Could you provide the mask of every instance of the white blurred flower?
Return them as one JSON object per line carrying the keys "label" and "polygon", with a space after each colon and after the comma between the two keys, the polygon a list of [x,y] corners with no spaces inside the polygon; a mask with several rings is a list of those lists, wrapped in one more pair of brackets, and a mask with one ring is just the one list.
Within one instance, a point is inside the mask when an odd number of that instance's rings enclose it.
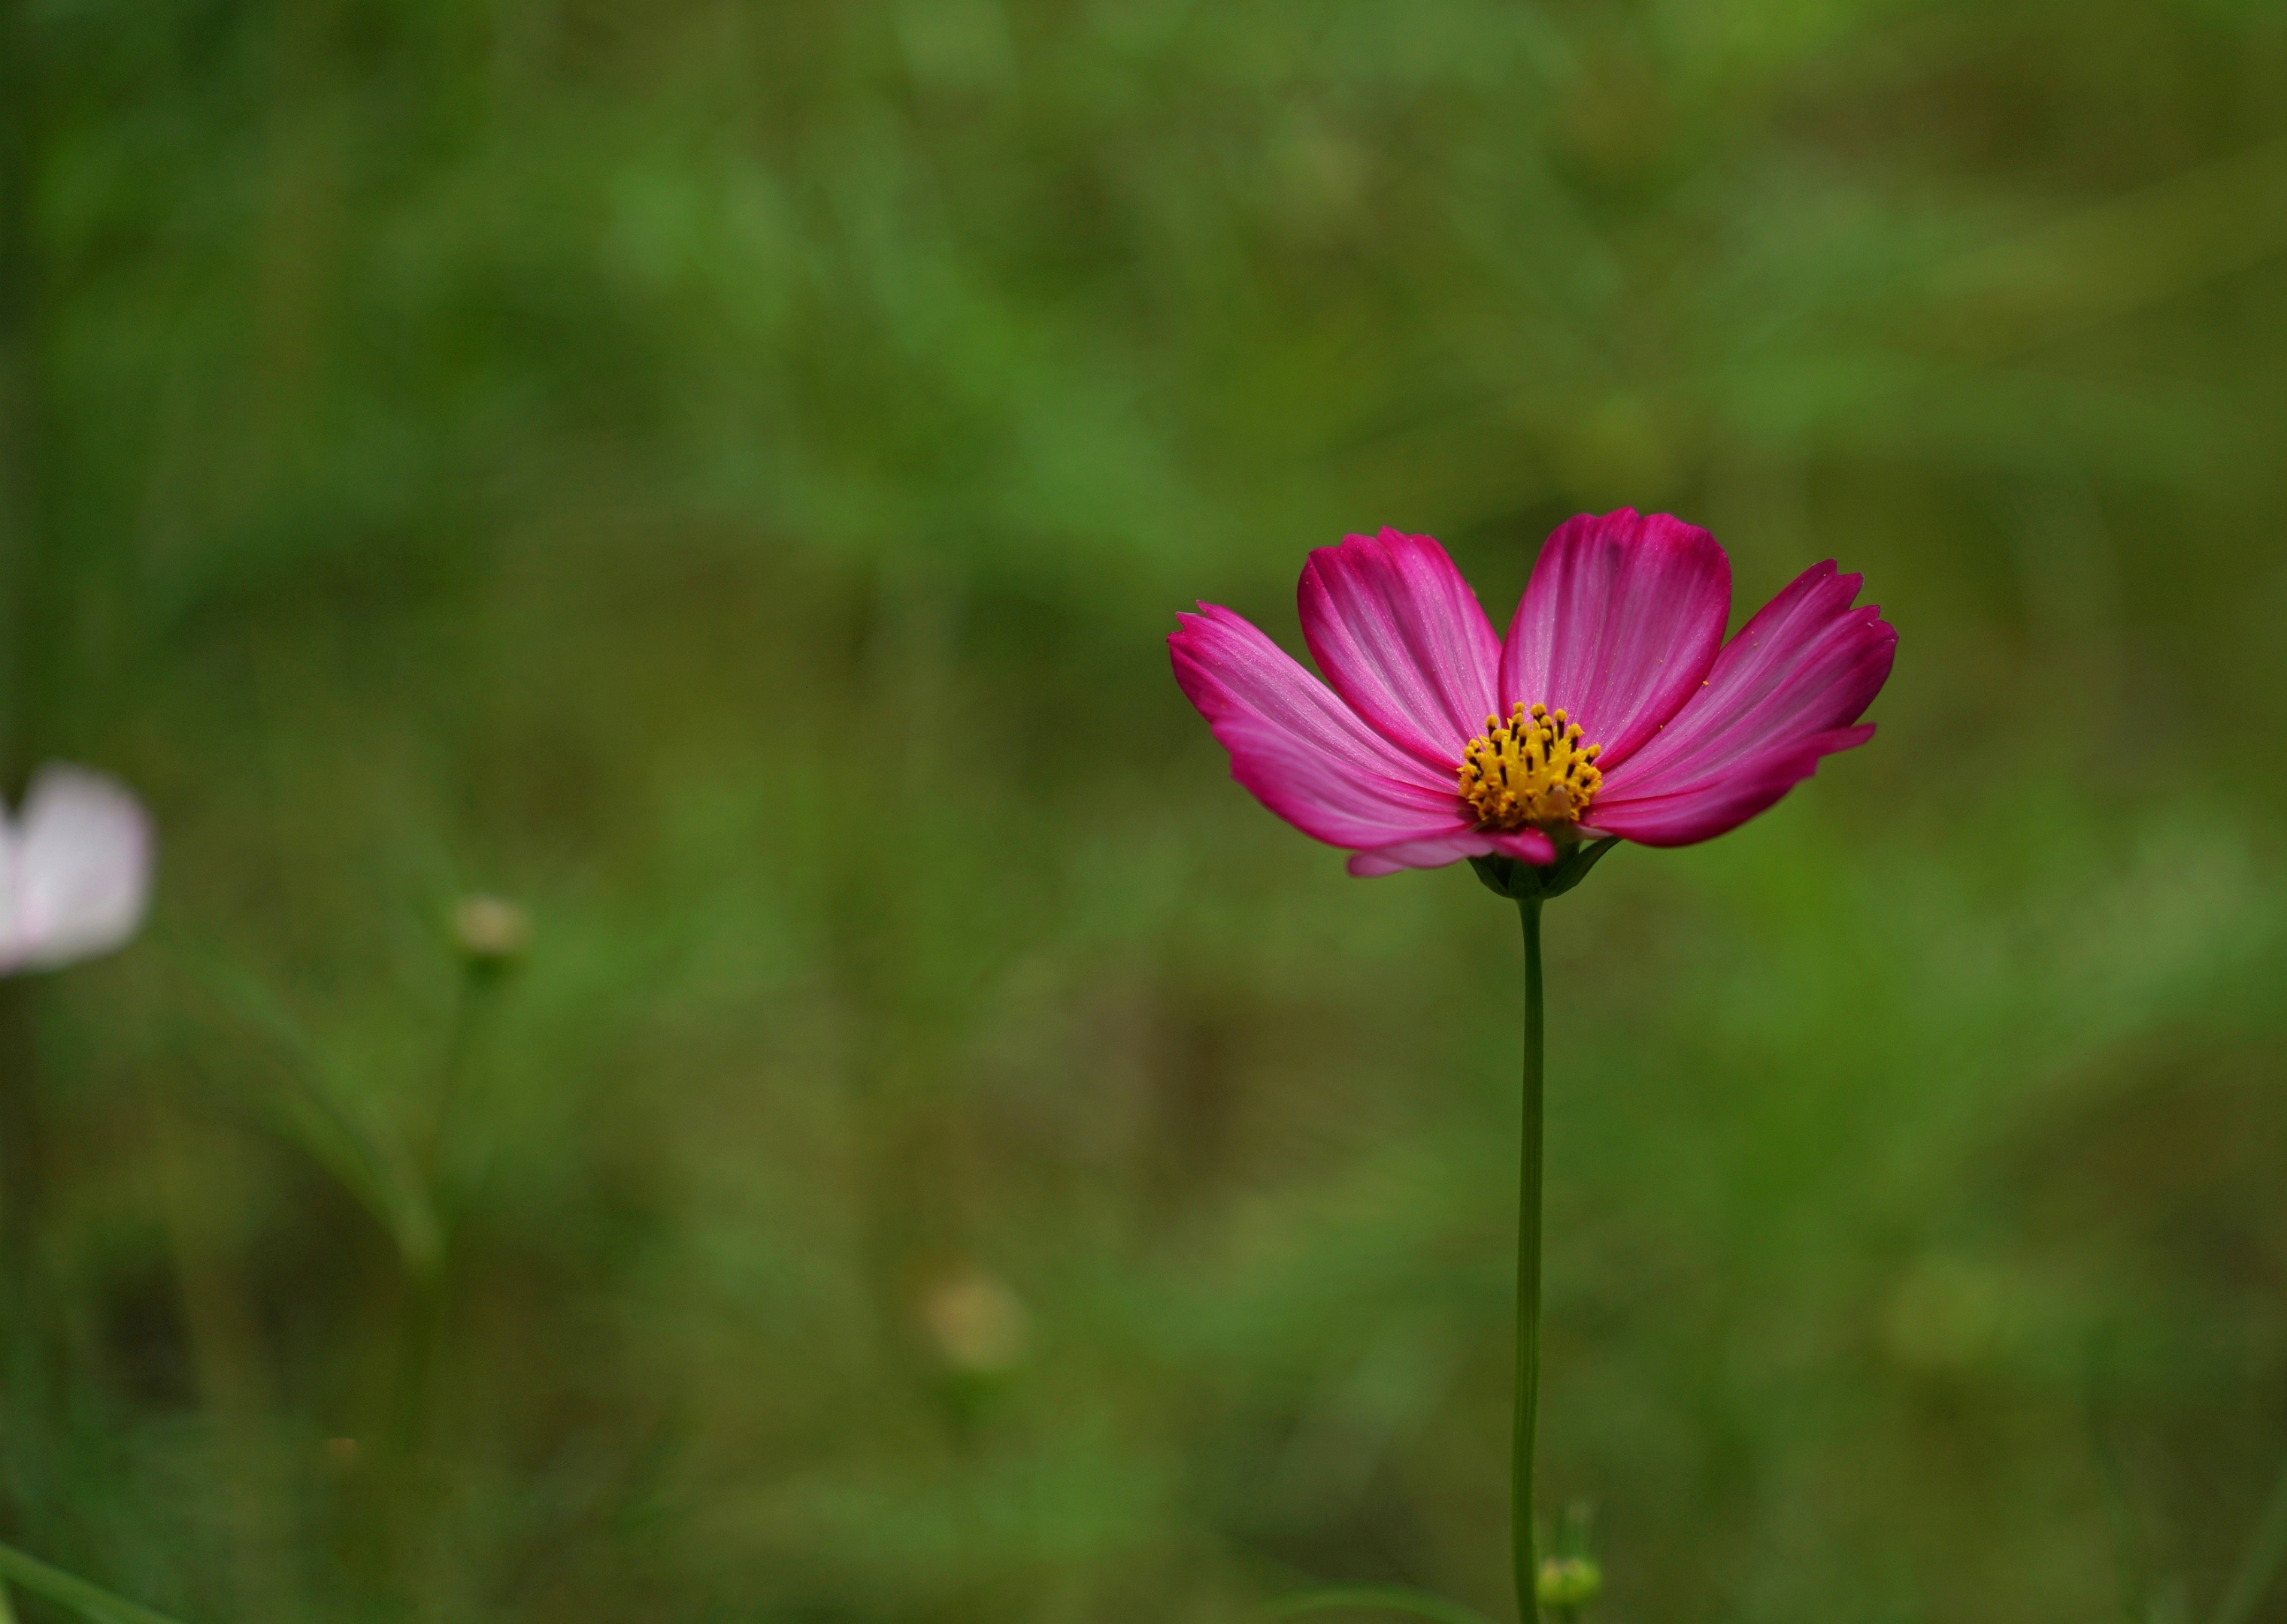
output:
{"label": "white blurred flower", "polygon": [[154,842],[149,817],[136,798],[115,780],[83,768],[58,762],[36,772],[15,818],[0,809],[0,976],[25,970],[53,968],[111,951],[130,939],[142,923],[147,903]]}

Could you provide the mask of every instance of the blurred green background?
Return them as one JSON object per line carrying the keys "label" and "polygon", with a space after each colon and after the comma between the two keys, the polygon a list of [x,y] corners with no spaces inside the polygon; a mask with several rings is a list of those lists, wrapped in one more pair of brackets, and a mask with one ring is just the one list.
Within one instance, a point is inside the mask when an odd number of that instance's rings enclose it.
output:
{"label": "blurred green background", "polygon": [[[1231,604],[1298,647],[1291,591],[1306,549],[1387,523],[1443,538],[1503,624],[1542,536],[1569,513],[1631,504],[1708,523],[1732,551],[1743,614],[1815,558],[1863,570],[1903,639],[1878,738],[1737,835],[1686,852],[1621,852],[1554,910],[1544,1498],[1596,1501],[1610,1620],[2205,1620],[2287,1456],[2287,9],[2245,0],[9,0],[0,58],[0,312],[9,795],[50,757],[117,772],[150,801],[163,840],[152,925],[115,958],[0,987],[0,1537],[189,1620],[1228,1621],[1302,1582],[1409,1580],[1502,1616],[1516,1055],[1516,921],[1463,869],[1365,883],[1251,803],[1170,678],[1162,638],[1194,598]],[[521,963],[465,967],[454,908],[487,891],[530,912]]]}

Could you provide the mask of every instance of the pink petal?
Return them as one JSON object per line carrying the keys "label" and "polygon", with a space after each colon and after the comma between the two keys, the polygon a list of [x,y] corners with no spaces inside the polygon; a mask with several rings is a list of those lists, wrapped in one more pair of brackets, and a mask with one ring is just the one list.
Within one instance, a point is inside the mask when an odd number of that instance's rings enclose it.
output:
{"label": "pink petal", "polygon": [[1875,728],[1870,724],[1817,733],[1760,757],[1751,765],[1706,785],[1667,794],[1643,795],[1609,806],[1601,796],[1589,813],[1597,830],[1652,846],[1678,846],[1695,844],[1728,831],[1769,808],[1797,783],[1812,775],[1825,755],[1856,747],[1872,737]]}
{"label": "pink petal", "polygon": [[1232,774],[1273,812],[1315,838],[1354,850],[1455,836],[1468,830],[1451,769],[1433,768],[1381,737],[1259,630],[1230,610],[1202,604],[1200,614],[1183,614],[1169,642],[1176,678],[1232,757]]}
{"label": "pink petal", "polygon": [[1525,828],[1491,836],[1492,850],[1501,854],[1540,867],[1555,863],[1558,854],[1554,841],[1539,828]]}
{"label": "pink petal", "polygon": [[1852,606],[1864,578],[1838,574],[1832,559],[1807,569],[1753,617],[1716,658],[1700,690],[1632,760],[1607,771],[1597,808],[1634,796],[1667,793],[1741,766],[1764,751],[1856,722],[1886,680],[1895,652],[1895,630],[1879,619],[1879,606]]}
{"label": "pink petal", "polygon": [[1385,528],[1375,537],[1349,536],[1339,547],[1315,550],[1302,574],[1298,594],[1302,630],[1314,658],[1336,692],[1376,730],[1430,764],[1451,770],[1494,708],[1501,646],[1471,589],[1436,540]]}
{"label": "pink petal", "polygon": [[1544,545],[1502,649],[1500,701],[1565,709],[1602,752],[1599,761],[1608,772],[1657,732],[1694,693],[1718,650],[1729,606],[1730,574],[1728,558],[1710,533],[1661,513],[1644,517],[1627,508],[1604,516],[1580,515],[1560,527]]}
{"label": "pink petal", "polygon": [[[1718,655],[1703,686],[1648,745],[1608,774],[1589,816],[1597,826],[1649,844],[1680,844],[1722,832],[1768,807],[1831,752],[1862,743],[1872,730],[1850,727],[1879,690],[1891,670],[1897,636],[1874,606],[1852,606],[1863,577],[1838,574],[1831,560],[1808,569],[1753,617]],[[1685,806],[1696,801],[1704,810],[1687,815]]]}
{"label": "pink petal", "polygon": [[1250,717],[1231,717],[1212,725],[1218,739],[1232,755],[1232,776],[1254,794],[1269,809],[1305,833],[1331,844],[1356,850],[1462,834],[1470,828],[1451,788],[1422,787],[1395,779],[1362,774],[1275,726]]}
{"label": "pink petal", "polygon": [[1411,865],[1403,860],[1376,852],[1359,852],[1352,854],[1346,865],[1347,871],[1352,877],[1364,878],[1381,877],[1403,871]]}
{"label": "pink petal", "polygon": [[1473,832],[1444,837],[1402,843],[1356,852],[1348,861],[1348,871],[1353,877],[1378,877],[1412,868],[1434,868],[1491,852],[1491,841]]}
{"label": "pink petal", "polygon": [[6,839],[6,885],[0,900],[0,973],[20,968],[51,968],[108,952],[130,939],[141,923],[147,902],[153,845],[148,817],[133,796],[110,778],[75,766],[58,763],[41,768],[29,787],[18,826]]}
{"label": "pink petal", "polygon": [[1348,870],[1355,877],[1378,877],[1409,868],[1435,868],[1468,858],[1497,852],[1543,867],[1554,862],[1557,855],[1553,842],[1538,829],[1528,828],[1507,833],[1472,831],[1444,837],[1403,843],[1357,852],[1349,861]]}

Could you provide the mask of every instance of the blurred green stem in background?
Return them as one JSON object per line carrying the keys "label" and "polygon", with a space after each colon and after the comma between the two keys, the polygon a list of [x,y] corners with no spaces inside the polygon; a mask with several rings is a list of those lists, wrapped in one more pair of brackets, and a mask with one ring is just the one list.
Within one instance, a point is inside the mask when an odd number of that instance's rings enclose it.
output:
{"label": "blurred green stem in background", "polygon": [[1489,1620],[1471,1608],[1431,1593],[1402,1587],[1354,1586],[1329,1588],[1297,1594],[1273,1604],[1270,1610],[1274,1616],[1289,1617],[1310,1612],[1332,1611],[1376,1611],[1403,1613],[1431,1620],[1436,1624],[1490,1624]]}
{"label": "blurred green stem in background", "polygon": [[2249,1547],[2216,1613],[2213,1624],[2247,1624],[2271,1583],[2283,1557],[2287,1557],[2287,1468],[2283,1468]]}
{"label": "blurred green stem in background", "polygon": [[422,1453],[429,1420],[431,1378],[444,1330],[451,1241],[459,1211],[446,1174],[449,1137],[459,1100],[476,1001],[484,996],[486,973],[473,964],[464,967],[441,1062],[435,1116],[429,1140],[418,1158],[425,1206],[436,1216],[434,1249],[404,1256],[406,1306],[399,1348],[399,1367],[392,1436],[400,1466],[409,1468]]}
{"label": "blurred green stem in background", "polygon": [[[166,1616],[114,1595],[4,1544],[0,1544],[0,1581],[10,1580],[100,1624],[175,1624]],[[0,1593],[0,1619],[12,1618],[4,1594]]]}
{"label": "blurred green stem in background", "polygon": [[2090,1345],[2084,1404],[2085,1422],[2094,1458],[2104,1510],[2112,1533],[2114,1565],[2123,1624],[2149,1624],[2154,1614],[2152,1573],[2129,1493],[2126,1473],[2105,1425],[2112,1376],[2114,1333],[2109,1328],[2101,1332]]}
{"label": "blurred green stem in background", "polygon": [[1541,1258],[1544,1044],[1541,899],[1529,896],[1519,899],[1524,948],[1524,1018],[1517,1276],[1515,1381],[1513,1444],[1511,1526],[1515,1584],[1519,1617],[1528,1624],[1538,1618],[1534,1526],[1533,1473],[1539,1358],[1539,1321]]}

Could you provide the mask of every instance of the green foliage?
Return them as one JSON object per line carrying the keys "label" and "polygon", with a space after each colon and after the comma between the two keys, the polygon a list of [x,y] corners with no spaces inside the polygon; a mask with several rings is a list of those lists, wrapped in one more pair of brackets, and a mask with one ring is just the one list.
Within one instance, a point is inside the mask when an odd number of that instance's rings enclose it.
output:
{"label": "green foliage", "polygon": [[[1386,521],[1444,539],[1500,615],[1555,520],[1627,503],[1707,521],[1733,551],[1744,612],[1818,557],[1864,570],[1903,639],[1878,738],[1736,837],[1682,853],[1620,851],[1550,911],[1549,1234],[1542,1497],[1599,1501],[1600,1618],[1990,1621],[2211,1612],[2287,1458],[2287,1081],[2283,434],[2287,429],[2287,24],[2236,0],[1712,4],[1326,0],[657,0],[14,2],[0,44],[0,517],[8,590],[7,788],[50,755],[119,772],[152,801],[164,836],[153,928],[115,959],[0,989],[0,1538],[185,1620],[1231,1620],[1309,1583],[1424,1586],[1503,1617],[1515,922],[1465,870],[1363,883],[1249,802],[1169,679],[1160,638],[1193,597],[1232,604],[1290,643],[1303,550]],[[455,904],[481,890],[529,907],[529,950],[479,974],[454,945]]]}

